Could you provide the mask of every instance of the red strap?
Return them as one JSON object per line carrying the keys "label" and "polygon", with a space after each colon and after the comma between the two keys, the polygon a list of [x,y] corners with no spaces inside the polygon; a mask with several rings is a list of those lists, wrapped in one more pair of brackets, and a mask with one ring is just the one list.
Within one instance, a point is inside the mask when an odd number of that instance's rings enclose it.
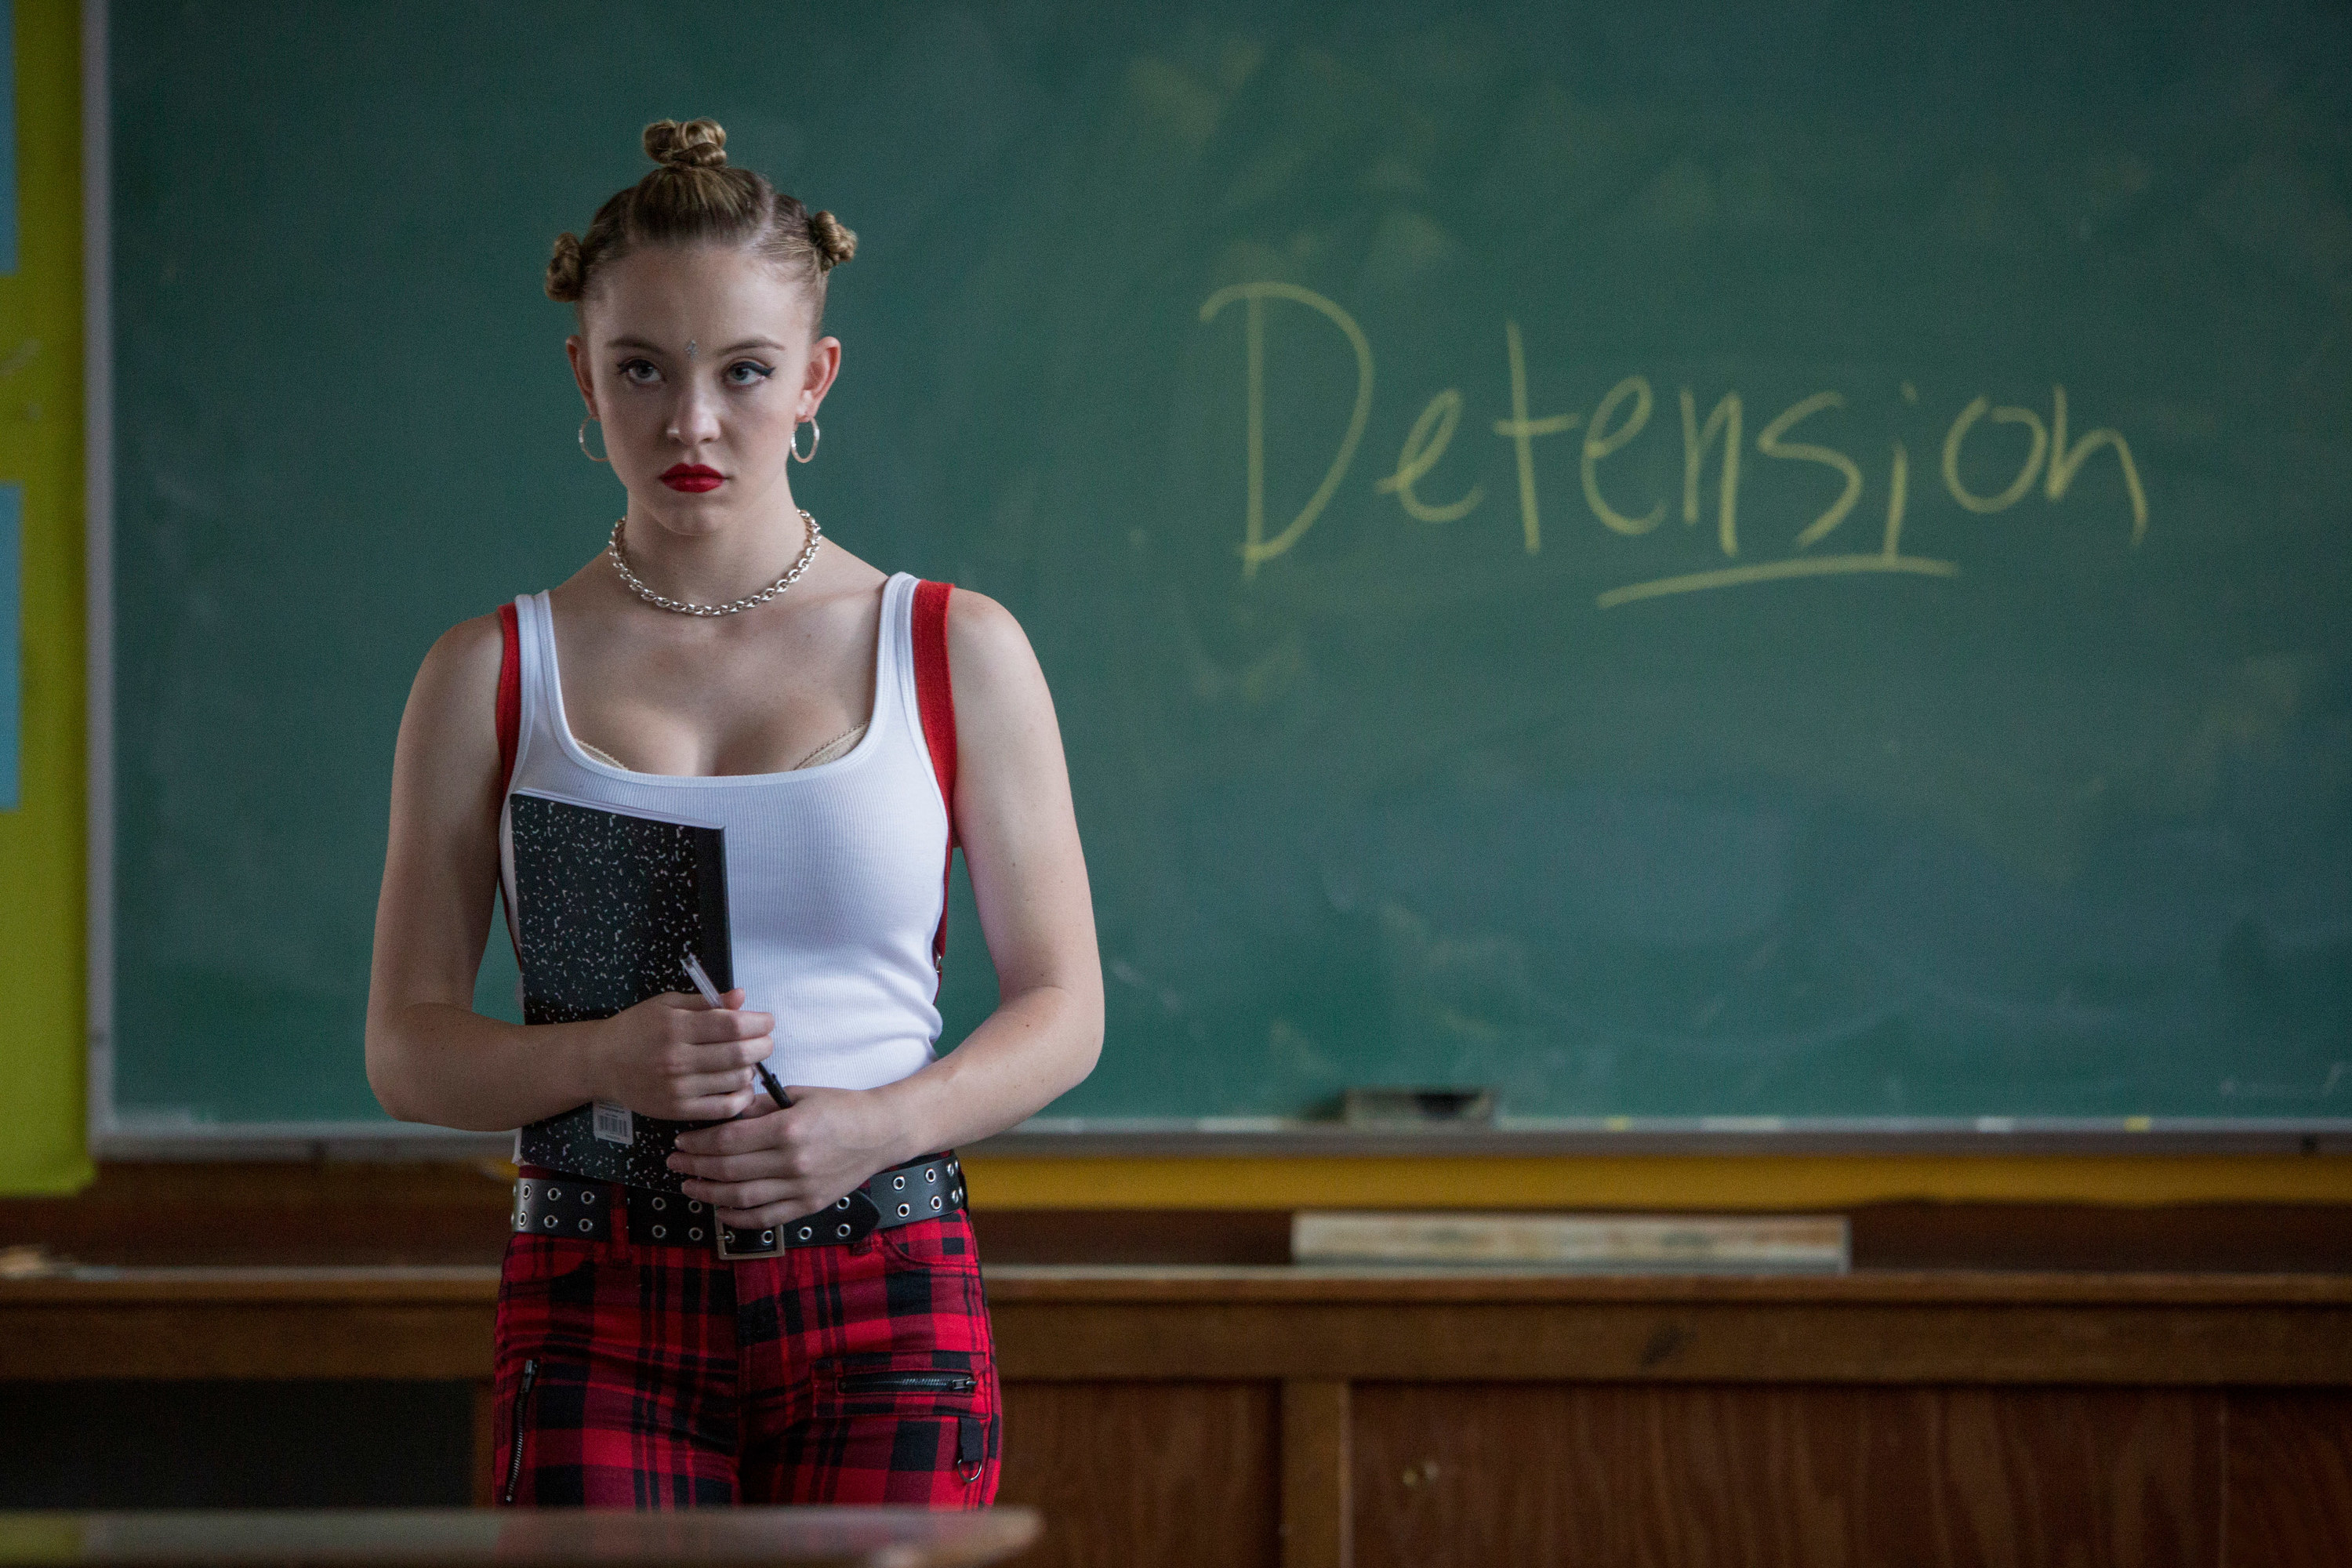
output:
{"label": "red strap", "polygon": [[[500,811],[510,785],[519,747],[521,675],[518,613],[512,601],[501,605],[497,612],[501,632],[501,663],[495,708],[495,722],[500,755]],[[507,929],[520,964],[520,952],[509,898],[501,875],[499,896],[508,908]]]}
{"label": "red strap", "polygon": [[958,837],[955,826],[955,788],[957,773],[957,744],[951,679],[948,653],[946,622],[951,584],[920,580],[915,587],[912,612],[912,652],[920,723],[950,822],[947,865],[943,867],[943,900],[940,922],[934,940],[935,970],[943,967],[946,936],[945,889]]}
{"label": "red strap", "polygon": [[500,760],[500,798],[502,802],[510,785],[519,743],[520,695],[520,640],[519,623],[515,605],[510,602],[500,606],[498,612],[502,638],[502,655],[495,713]]}
{"label": "red strap", "polygon": [[950,845],[956,843],[953,824],[957,762],[957,744],[951,679],[947,646],[946,621],[951,584],[919,581],[914,595],[912,630],[913,656],[920,722],[950,823]]}

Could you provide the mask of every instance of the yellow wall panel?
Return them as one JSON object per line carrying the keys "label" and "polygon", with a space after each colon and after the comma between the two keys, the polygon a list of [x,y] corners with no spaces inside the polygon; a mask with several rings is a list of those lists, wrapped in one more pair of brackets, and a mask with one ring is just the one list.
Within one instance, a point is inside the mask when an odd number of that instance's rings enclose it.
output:
{"label": "yellow wall panel", "polygon": [[20,805],[0,814],[0,1105],[8,1108],[8,1136],[0,1139],[0,1193],[70,1191],[90,1179],[84,1131],[85,1007],[85,763],[83,348],[79,9],[62,0],[16,0],[14,8],[19,247],[16,274],[0,279],[0,482],[23,486]]}
{"label": "yellow wall panel", "polygon": [[1556,1207],[1751,1210],[1833,1208],[1885,1200],[2080,1202],[2132,1205],[2201,1202],[2352,1203],[2352,1160],[2340,1156],[1748,1156],[1065,1158],[982,1155],[968,1160],[975,1201],[990,1208],[1515,1208]]}

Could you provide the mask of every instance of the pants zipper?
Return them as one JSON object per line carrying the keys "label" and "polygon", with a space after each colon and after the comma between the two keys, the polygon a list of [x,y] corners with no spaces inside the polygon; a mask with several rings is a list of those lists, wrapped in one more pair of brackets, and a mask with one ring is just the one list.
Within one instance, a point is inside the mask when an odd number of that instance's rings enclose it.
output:
{"label": "pants zipper", "polygon": [[908,1371],[843,1373],[837,1383],[844,1394],[890,1393],[969,1394],[977,1386],[974,1375],[958,1371]]}
{"label": "pants zipper", "polygon": [[523,1462],[527,1415],[540,1365],[535,1358],[525,1362],[512,1415],[512,1437],[509,1464],[502,1498],[503,1502],[511,1505],[515,1500]]}

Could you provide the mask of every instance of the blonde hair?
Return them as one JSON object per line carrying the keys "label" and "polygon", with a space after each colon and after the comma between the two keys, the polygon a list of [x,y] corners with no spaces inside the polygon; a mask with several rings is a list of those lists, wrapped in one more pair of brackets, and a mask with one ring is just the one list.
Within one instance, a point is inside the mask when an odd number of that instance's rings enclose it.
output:
{"label": "blonde hair", "polygon": [[699,119],[683,124],[665,119],[646,127],[643,150],[658,166],[602,204],[583,237],[566,232],[556,239],[544,279],[549,298],[577,306],[593,286],[599,268],[646,245],[733,245],[750,247],[809,288],[821,321],[829,270],[855,256],[857,237],[828,211],[813,212],[751,170],[727,165],[724,131],[714,120]]}

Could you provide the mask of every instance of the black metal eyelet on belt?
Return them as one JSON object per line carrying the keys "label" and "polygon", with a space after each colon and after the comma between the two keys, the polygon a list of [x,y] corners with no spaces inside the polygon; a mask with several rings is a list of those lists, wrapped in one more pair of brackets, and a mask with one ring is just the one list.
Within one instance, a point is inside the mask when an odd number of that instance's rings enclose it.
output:
{"label": "black metal eyelet on belt", "polygon": [[805,1242],[813,1237],[813,1227],[803,1226],[797,1231],[797,1238]]}
{"label": "black metal eyelet on belt", "polygon": [[903,1190],[906,1184],[906,1178],[902,1175],[894,1176],[893,1183],[893,1190]]}
{"label": "black metal eyelet on belt", "polygon": [[849,1197],[844,1196],[835,1205],[837,1210],[847,1210],[851,1205],[851,1201]]}
{"label": "black metal eyelet on belt", "polygon": [[837,1236],[845,1239],[850,1237],[852,1230],[852,1226],[846,1224],[837,1226]]}
{"label": "black metal eyelet on belt", "polygon": [[558,1218],[551,1214],[543,1217],[543,1228],[553,1229],[558,1226]]}
{"label": "black metal eyelet on belt", "polygon": [[666,1210],[667,1201],[665,1197],[656,1195],[649,1201],[653,1210],[659,1212]]}
{"label": "black metal eyelet on belt", "polygon": [[928,1167],[924,1173],[927,1182],[936,1184],[939,1179],[939,1173],[936,1167]]}
{"label": "black metal eyelet on belt", "polygon": [[902,1218],[908,1217],[911,1213],[910,1205],[903,1203],[898,1205],[898,1215]]}
{"label": "black metal eyelet on belt", "polygon": [[699,1226],[689,1229],[689,1239],[698,1242],[703,1239],[703,1232]]}
{"label": "black metal eyelet on belt", "polygon": [[550,1200],[559,1200],[562,1197],[562,1188],[551,1185],[548,1188],[547,1194]]}
{"label": "black metal eyelet on belt", "polygon": [[939,1210],[942,1208],[942,1199],[938,1195],[934,1194],[930,1200],[930,1205],[933,1210]]}
{"label": "black metal eyelet on belt", "polygon": [[593,1188],[583,1190],[581,1201],[584,1204],[593,1205],[596,1200],[597,1194]]}
{"label": "black metal eyelet on belt", "polygon": [[592,1220],[584,1216],[577,1222],[577,1227],[579,1231],[584,1234],[591,1232],[594,1226]]}
{"label": "black metal eyelet on belt", "polygon": [[666,1226],[656,1225],[652,1227],[652,1236],[656,1240],[665,1239],[667,1234]]}

